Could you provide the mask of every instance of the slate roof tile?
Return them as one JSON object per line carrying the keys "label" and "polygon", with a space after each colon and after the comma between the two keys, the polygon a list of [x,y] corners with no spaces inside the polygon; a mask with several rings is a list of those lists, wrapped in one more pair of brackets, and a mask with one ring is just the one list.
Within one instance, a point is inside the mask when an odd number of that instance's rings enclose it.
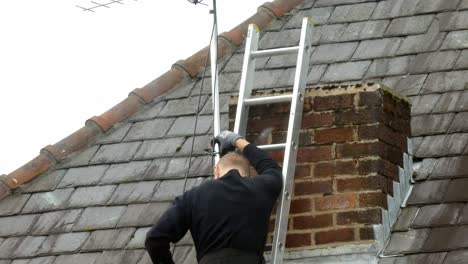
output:
{"label": "slate roof tile", "polygon": [[353,60],[371,59],[374,58],[389,57],[395,55],[395,54],[399,47],[402,39],[400,38],[383,38],[385,39],[366,40],[361,42],[359,46],[353,56]]}
{"label": "slate roof tile", "polygon": [[[219,96],[220,114],[227,113],[228,113],[229,103],[231,95],[232,94],[220,94]],[[212,108],[212,103],[207,103],[200,112],[200,115],[211,115],[213,111]],[[208,101],[211,102],[212,102],[212,98],[211,95]]]}
{"label": "slate roof tile", "polygon": [[315,6],[320,7],[326,6],[343,5],[358,3],[368,2],[371,1],[376,1],[374,0],[317,0],[315,4]]}
{"label": "slate roof tile", "polygon": [[[264,68],[267,69],[278,69],[289,67],[295,67],[297,63],[297,54],[289,54],[287,55],[282,55],[274,56],[270,57]],[[316,48],[316,47],[312,46],[310,51],[311,55]],[[313,63],[312,59],[310,63]]]}
{"label": "slate roof tile", "polygon": [[431,1],[419,1],[419,2],[416,8],[416,13],[428,13],[446,11],[456,10],[458,5],[459,4],[461,0],[433,0]]}
{"label": "slate roof tile", "polygon": [[146,110],[144,110],[137,114],[129,118],[129,121],[133,122],[137,121],[141,121],[153,119],[159,116],[159,114],[165,106],[167,102],[168,101],[157,101],[149,106]]}
{"label": "slate roof tile", "polygon": [[[212,88],[211,87],[211,77],[205,78],[197,82],[195,86],[192,91],[191,97],[186,99],[178,99],[191,104],[192,107],[188,107],[182,108],[178,110],[174,109],[176,112],[172,113],[165,109],[162,114],[169,116],[174,116],[196,114],[198,107],[198,100],[200,92],[200,87],[203,81],[202,95],[211,95]],[[239,72],[232,72],[230,73],[224,73],[219,76],[219,92],[222,93],[228,92],[232,92],[236,90],[240,81],[241,73]],[[202,109],[204,105],[207,100],[207,96],[201,96],[200,109]],[[177,100],[173,100],[168,102],[168,106],[172,102],[175,104]],[[174,104],[173,108],[177,108]]]}
{"label": "slate roof tile", "polygon": [[435,104],[437,103],[440,98],[440,94],[428,94],[430,95],[425,95],[421,96],[411,97],[412,105],[412,111],[411,111],[413,116],[418,115],[431,113]]}
{"label": "slate roof tile", "polygon": [[186,78],[186,79],[168,91],[162,97],[166,100],[185,98],[189,96],[191,94],[194,87],[194,83],[190,78]]}
{"label": "slate roof tile", "polygon": [[438,203],[442,202],[445,194],[449,186],[450,180],[430,180],[432,181],[417,182],[414,186],[413,190],[408,200],[408,204],[412,205],[417,204],[427,204]]}
{"label": "slate roof tile", "polygon": [[81,187],[76,189],[69,200],[68,207],[72,208],[77,207],[85,207],[90,206],[105,205],[117,187],[114,185],[108,185],[104,186]]}
{"label": "slate roof tile", "polygon": [[440,27],[442,31],[451,31],[455,30],[468,29],[468,11],[463,11],[465,12],[447,12],[439,14],[438,17],[440,21]]}
{"label": "slate roof tile", "polygon": [[408,231],[418,212],[419,208],[420,207],[406,207],[402,209],[400,214],[392,229],[394,231]]}
{"label": "slate roof tile", "polygon": [[65,160],[60,164],[59,163],[59,168],[66,168],[84,166],[88,165],[91,160],[94,156],[99,148],[99,146],[95,145],[83,151],[71,156]]}
{"label": "slate roof tile", "polygon": [[74,190],[73,187],[69,189],[58,189],[54,191],[50,192],[34,193],[23,208],[22,213],[34,213],[55,210],[61,209],[65,208],[67,202]]}
{"label": "slate roof tile", "polygon": [[8,197],[3,200],[0,204],[0,216],[5,216],[18,214],[21,211],[31,195],[29,194],[19,194],[19,193]]}
{"label": "slate roof tile", "polygon": [[428,205],[421,207],[413,222],[411,226],[413,228],[419,228],[432,227],[453,225],[457,223],[457,220],[463,208],[464,204],[455,203],[453,204],[444,204]]}
{"label": "slate roof tile", "polygon": [[144,248],[144,244],[147,232],[152,228],[150,227],[146,227],[142,228],[138,228],[131,239],[128,243],[126,248],[133,249],[140,248]]}
{"label": "slate roof tile", "polygon": [[459,219],[458,220],[458,224],[459,224],[463,225],[468,224],[468,203],[466,203],[463,209]]}
{"label": "slate roof tile", "polygon": [[130,161],[139,148],[142,142],[129,142],[125,143],[120,143],[116,144],[102,145],[94,157],[91,161],[91,165],[92,164],[113,163]]}
{"label": "slate roof tile", "polygon": [[468,193],[466,190],[466,186],[468,186],[468,178],[463,178],[461,179],[453,179],[448,187],[447,192],[444,198],[444,201],[449,202],[468,202]]}
{"label": "slate roof tile", "polygon": [[43,213],[35,222],[32,228],[31,233],[33,235],[43,235],[60,233],[71,232],[72,228],[83,211],[83,209],[75,209],[69,210],[58,211]]}
{"label": "slate roof tile", "polygon": [[102,178],[101,177],[100,183],[106,183],[104,184],[115,183],[120,183],[136,181],[143,179],[144,174],[150,165],[151,161],[134,161],[127,163],[115,164],[111,165]]}
{"label": "slate roof tile", "polygon": [[467,9],[468,9],[468,0],[462,0],[462,2],[460,4],[459,8],[460,10]]}
{"label": "slate roof tile", "polygon": [[445,259],[444,263],[447,264],[451,263],[456,264],[461,264],[465,262],[468,257],[468,250],[456,250],[458,251],[454,251],[448,252],[448,253]]}
{"label": "slate roof tile", "polygon": [[7,237],[0,245],[0,259],[5,259],[10,258],[13,254],[18,245],[21,243],[24,238],[25,237]]}
{"label": "slate roof tile", "polygon": [[[193,135],[193,131],[195,127],[196,116],[184,116],[176,119],[168,131],[167,135],[171,137],[180,136],[186,136]],[[199,116],[197,122],[196,133],[197,135],[202,134],[206,134],[211,127],[213,117],[209,116]]]}
{"label": "slate roof tile", "polygon": [[150,258],[148,253],[146,252],[144,252],[142,257],[138,262],[138,264],[152,264],[152,260]]}
{"label": "slate roof tile", "polygon": [[413,136],[429,135],[446,133],[454,118],[456,114],[450,113],[452,114],[442,114],[422,115],[413,117],[411,121],[412,135]]}
{"label": "slate roof tile", "polygon": [[439,71],[450,70],[454,67],[455,63],[457,60],[460,53],[459,51],[443,51],[445,52],[426,53],[418,54],[413,62],[410,67],[410,73],[423,73]]}
{"label": "slate roof tile", "polygon": [[300,29],[290,29],[288,30],[283,30],[279,32],[266,32],[261,38],[259,42],[259,50],[265,49],[269,49],[283,47],[287,47],[294,46],[298,45],[300,37]]}
{"label": "slate roof tile", "polygon": [[46,254],[69,253],[73,253],[78,251],[89,236],[89,232],[75,232],[73,233],[68,233],[53,235],[48,236],[46,240],[42,244],[41,248],[37,252],[37,254]]}
{"label": "slate roof tile", "polygon": [[433,73],[429,74],[428,78],[423,87],[421,93],[425,94],[432,93],[443,93],[451,91],[463,90],[464,88],[468,86],[468,71],[453,71],[451,72],[441,72]]}
{"label": "slate roof tile", "polygon": [[412,230],[405,232],[399,232],[393,233],[391,237],[388,245],[384,252],[385,254],[389,255],[397,253],[408,253],[419,252],[423,248],[424,244],[428,237],[431,229],[415,229],[417,230]]}
{"label": "slate roof tile", "polygon": [[264,71],[257,71],[255,74],[255,78],[253,86],[253,89],[264,89],[276,87],[290,87],[294,82],[294,74],[295,68],[289,68],[285,69],[275,69]]}
{"label": "slate roof tile", "polygon": [[420,163],[420,167],[416,170],[414,171],[413,176],[416,181],[425,180],[426,180],[435,167],[436,161],[438,159],[426,158]]}
{"label": "slate roof tile", "polygon": [[173,258],[175,263],[184,263],[189,254],[192,249],[192,247],[190,246],[178,246],[176,247],[175,248]]}
{"label": "slate roof tile", "polygon": [[468,50],[463,50],[455,66],[455,69],[458,70],[464,69],[464,70],[468,69]]}
{"label": "slate roof tile", "polygon": [[358,42],[349,42],[347,43],[327,44],[318,46],[312,54],[311,61],[312,64],[319,64],[339,62],[346,61],[350,60],[355,51],[358,46]]}
{"label": "slate roof tile", "polygon": [[[128,133],[128,132],[132,127],[133,123],[127,123],[123,124],[114,131],[111,131],[108,135],[97,141],[98,144],[110,144],[117,143],[121,142]],[[94,146],[96,149],[97,152],[97,146]],[[87,161],[91,160],[92,157]]]}
{"label": "slate roof tile", "polygon": [[99,258],[96,263],[103,264],[108,264],[121,263],[132,264],[137,263],[137,261],[141,258],[143,254],[143,250],[123,250],[117,251],[113,250],[115,251],[104,251]]}
{"label": "slate roof tile", "polygon": [[314,65],[310,67],[312,68],[311,69],[308,75],[307,85],[308,84],[315,84],[319,83],[320,80],[323,75],[327,69],[328,65]]}
{"label": "slate roof tile", "polygon": [[97,260],[100,256],[101,253],[86,253],[82,254],[64,255],[62,255],[58,256],[53,263],[54,264],[81,264],[85,263],[88,264],[92,264],[96,263],[97,264]]}
{"label": "slate roof tile", "polygon": [[390,87],[403,95],[407,96],[420,94],[419,93],[427,77],[426,73],[419,75],[409,75],[397,76],[387,77],[382,80],[382,83],[388,87]]}
{"label": "slate roof tile", "polygon": [[462,112],[456,114],[454,119],[453,122],[452,122],[448,132],[450,133],[459,132],[468,132],[468,121],[467,123],[468,117],[468,112]]}
{"label": "slate roof tile", "polygon": [[457,134],[442,135],[430,136],[426,136],[414,156],[421,157],[442,157],[448,155],[457,155],[462,154],[465,147],[468,142],[468,134],[457,133]]}
{"label": "slate roof tile", "polygon": [[316,43],[314,40],[315,35],[320,38],[319,39],[319,44],[323,44],[341,41],[340,40],[347,27],[347,24],[334,24],[330,25],[328,24],[321,27],[317,27],[314,33],[312,44],[314,45]]}
{"label": "slate roof tile", "polygon": [[97,184],[106,171],[110,167],[107,165],[100,165],[96,166],[92,166],[76,168],[69,169],[60,182],[58,186],[60,188],[76,186],[84,186],[93,185]]}
{"label": "slate roof tile", "polygon": [[[53,256],[50,256],[46,257],[41,257],[30,259],[26,259],[28,260],[27,264],[52,264],[55,259],[55,257]],[[14,262],[13,264],[15,264]]]}
{"label": "slate roof tile", "polygon": [[330,18],[329,23],[355,22],[368,20],[371,16],[376,6],[376,2],[369,2],[371,3],[366,3],[351,5],[337,6],[333,12]]}
{"label": "slate roof tile", "polygon": [[164,157],[172,156],[175,154],[185,141],[185,138],[182,137],[178,138],[173,138],[154,140],[149,140],[144,142],[141,147],[135,155],[134,159],[146,159]]}
{"label": "slate roof tile", "polygon": [[413,54],[422,52],[426,52],[437,51],[441,46],[444,40],[447,33],[439,31],[439,22],[436,18],[433,22],[426,33],[418,35],[410,35],[404,38],[396,54],[399,55]]}
{"label": "slate roof tile", "polygon": [[314,22],[314,25],[321,25],[327,23],[327,22],[331,15],[334,9],[333,7],[325,7],[321,8],[316,8],[305,10],[300,11],[290,19],[288,21],[285,25],[284,28],[288,29],[291,28],[301,28],[302,23],[302,19],[303,17],[307,17],[311,18]]}
{"label": "slate roof tile", "polygon": [[[241,72],[243,63],[244,55],[244,53],[236,53],[232,55],[232,56],[226,64],[224,68],[222,70],[223,74],[226,73],[237,72]],[[256,61],[255,69],[260,69],[264,68],[269,58],[257,58]],[[199,90],[199,85],[198,85],[193,89],[192,94],[196,91],[197,95]],[[205,80],[205,82],[211,82],[211,80]],[[206,86],[205,83],[204,86]]]}
{"label": "slate roof tile", "polygon": [[28,236],[20,243],[16,249],[13,254],[14,257],[32,257],[36,256],[37,251],[40,249],[43,243],[46,239],[48,237],[44,236]]}
{"label": "slate roof tile", "polygon": [[122,228],[124,229],[102,230],[93,231],[85,243],[82,248],[82,252],[101,250],[116,249],[120,249],[125,247],[125,246],[131,238],[134,233],[136,229],[134,228]]}
{"label": "slate roof tile", "polygon": [[126,136],[124,141],[131,141],[151,139],[156,139],[165,136],[167,132],[174,122],[174,119],[170,118],[165,119],[157,119],[145,121],[138,122],[134,124]]}
{"label": "slate roof tile", "polygon": [[468,176],[468,156],[460,156],[456,157],[445,157],[437,160],[433,168],[430,173],[430,178],[434,179],[441,178],[447,178],[464,176]]}
{"label": "slate roof tile", "polygon": [[468,240],[465,238],[468,237],[468,226],[455,226],[451,227],[446,227],[432,228],[430,233],[430,237],[439,239],[428,239],[425,244],[424,249],[434,252],[435,251],[444,251],[456,249],[466,247],[468,246]]}
{"label": "slate roof tile", "polygon": [[38,192],[43,191],[50,191],[54,190],[66,172],[66,170],[54,170],[56,171],[49,172],[44,174],[30,182],[26,184],[21,187],[21,192],[26,193]]}
{"label": "slate roof tile", "polygon": [[206,149],[211,149],[211,145],[212,135],[203,135],[201,136],[189,137],[184,143],[181,148],[176,154],[177,155],[184,155],[188,156],[190,154],[192,146],[193,144],[193,154],[207,154]]}
{"label": "slate roof tile", "polygon": [[369,67],[372,61],[358,61],[360,62],[355,62],[339,63],[330,65],[324,75],[321,81],[327,83],[331,82],[344,81],[359,80],[363,78]]}
{"label": "slate roof tile", "polygon": [[73,228],[73,231],[86,231],[98,229],[110,228],[114,228],[125,211],[127,206],[113,206],[111,207],[90,207],[86,208]]}
{"label": "slate roof tile", "polygon": [[409,72],[409,66],[411,62],[414,58],[414,56],[402,56],[398,57],[379,59],[374,60],[367,72],[366,78],[387,77],[385,76],[403,75]]}
{"label": "slate roof tile", "polygon": [[124,227],[147,226],[156,224],[161,216],[169,207],[171,203],[147,203],[145,204],[133,204],[129,205],[124,213],[121,217],[116,227]]}
{"label": "slate roof tile", "polygon": [[[165,117],[185,115],[192,115],[197,113],[198,103],[198,96],[196,97],[191,97],[184,99],[180,99],[168,101],[161,112],[160,111],[160,116]],[[201,105],[200,110],[206,102],[209,96],[203,95],[201,99]],[[198,91],[197,87],[193,88]],[[206,83],[210,83],[209,81],[205,81]]]}
{"label": "slate roof tile", "polygon": [[468,30],[464,30],[466,31],[453,31],[449,33],[448,34],[441,48],[442,50],[457,49],[464,49],[468,48]]}
{"label": "slate roof tile", "polygon": [[[175,199],[175,197],[181,195],[184,189],[184,180],[182,179],[180,180],[170,180],[162,181],[159,187],[155,193],[152,200],[155,201],[171,201]],[[202,183],[204,179],[200,177],[201,178],[192,179],[192,178],[187,180],[186,186],[185,190],[189,190],[189,189]]]}
{"label": "slate roof tile", "polygon": [[383,36],[389,24],[389,20],[378,20],[374,21],[366,21],[360,22],[350,23],[341,37],[341,41],[348,41],[361,40],[384,37]]}
{"label": "slate roof tile", "polygon": [[119,184],[118,186],[110,198],[108,204],[112,205],[123,204],[128,204],[138,202],[148,202],[153,195],[160,182],[158,181],[142,181],[142,182]]}
{"label": "slate roof tile", "polygon": [[426,33],[434,18],[434,15],[421,15],[423,16],[418,16],[399,18],[393,19],[387,29],[385,36],[395,36],[415,34],[421,34]]}
{"label": "slate roof tile", "polygon": [[429,263],[432,264],[443,264],[444,259],[447,254],[445,251],[441,253],[417,254],[407,255],[408,256],[396,257],[384,258],[378,263],[381,264],[410,264],[408,263],[417,264]]}
{"label": "slate roof tile", "polygon": [[372,16],[372,19],[381,19],[390,18],[413,15],[416,9],[416,7],[419,1],[395,0],[389,0],[385,1],[379,1],[379,2]]}
{"label": "slate roof tile", "polygon": [[464,91],[448,92],[443,94],[435,107],[433,111],[433,113],[440,113],[453,112],[468,111],[468,90]]}

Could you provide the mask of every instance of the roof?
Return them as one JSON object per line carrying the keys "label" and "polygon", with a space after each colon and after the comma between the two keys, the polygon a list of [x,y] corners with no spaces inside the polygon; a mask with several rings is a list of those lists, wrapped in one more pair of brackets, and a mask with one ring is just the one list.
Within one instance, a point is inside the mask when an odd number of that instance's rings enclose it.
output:
{"label": "roof", "polygon": [[[222,127],[227,127],[227,103],[231,95],[235,95],[238,88],[243,55],[242,44],[248,22],[256,22],[264,31],[259,44],[262,49],[296,45],[299,38],[300,21],[303,16],[311,16],[316,24],[313,39],[312,65],[308,77],[308,85],[369,81],[384,83],[412,100],[412,129],[414,154],[419,160],[413,191],[395,226],[381,263],[417,262],[452,263],[468,259],[468,245],[465,238],[468,234],[468,198],[466,190],[468,179],[468,0],[388,0],[382,1],[360,0],[310,0],[306,1],[276,1],[263,5],[255,15],[220,38],[220,80],[222,115]],[[195,137],[195,153],[188,188],[204,181],[210,173],[210,159],[204,151],[210,139],[211,127],[210,81],[207,77],[202,88],[199,74],[208,52],[206,48],[189,58],[179,62],[169,71],[144,87],[133,91],[129,97],[102,115],[90,119],[83,128],[59,142],[43,149],[37,158],[3,178],[4,184],[0,184],[0,196],[11,195],[0,202],[0,264],[9,264],[12,259],[29,259],[13,263],[149,263],[149,258],[143,252],[143,236],[153,222],[167,207],[174,197],[182,192],[184,175],[192,140],[193,126],[199,98],[201,113]],[[254,89],[271,89],[293,86],[294,59],[288,56],[257,60],[257,77]],[[178,263],[194,263],[194,251],[188,236],[176,247],[175,254]]]}

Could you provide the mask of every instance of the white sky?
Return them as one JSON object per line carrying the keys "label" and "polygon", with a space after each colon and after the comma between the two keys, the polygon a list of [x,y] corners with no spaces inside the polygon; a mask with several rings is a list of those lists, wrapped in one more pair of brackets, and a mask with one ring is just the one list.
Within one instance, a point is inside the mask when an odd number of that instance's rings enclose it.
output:
{"label": "white sky", "polygon": [[[125,98],[132,89],[143,86],[169,69],[178,60],[186,58],[209,44],[212,19],[207,6],[190,4],[185,0],[124,0],[125,5],[113,4],[111,8],[97,8],[94,13],[85,12],[77,8],[77,4],[87,7],[94,5],[89,1],[38,0],[4,0],[0,5],[0,174],[8,174],[39,154],[39,150],[46,145],[55,143],[83,126],[86,119],[104,112]],[[218,0],[217,5],[218,9],[219,33],[229,30],[255,13],[257,8],[266,0]],[[211,6],[212,0],[203,1]],[[104,4],[108,0],[96,0]]]}

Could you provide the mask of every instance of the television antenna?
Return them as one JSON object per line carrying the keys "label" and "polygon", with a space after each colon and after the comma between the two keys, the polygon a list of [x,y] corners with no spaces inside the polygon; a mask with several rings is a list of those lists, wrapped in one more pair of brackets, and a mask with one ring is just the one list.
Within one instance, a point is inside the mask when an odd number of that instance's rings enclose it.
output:
{"label": "television antenna", "polygon": [[[111,8],[112,5],[118,5],[116,4],[123,5],[124,5],[124,0],[106,0],[104,1],[98,1],[100,2],[94,1],[90,1],[90,6],[86,7],[85,7],[81,5],[76,5],[76,7],[82,9],[83,11],[96,12],[93,10],[100,8]],[[137,0],[132,0],[135,1],[139,1]]]}

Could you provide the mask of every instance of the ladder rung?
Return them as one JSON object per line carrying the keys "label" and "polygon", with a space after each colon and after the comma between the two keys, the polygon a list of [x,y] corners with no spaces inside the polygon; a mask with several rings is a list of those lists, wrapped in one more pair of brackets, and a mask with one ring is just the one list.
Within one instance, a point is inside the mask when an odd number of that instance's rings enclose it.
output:
{"label": "ladder rung", "polygon": [[273,49],[264,50],[252,51],[251,53],[251,57],[253,58],[257,58],[275,56],[284,55],[297,53],[299,50],[299,46],[294,46],[296,47],[289,47]]}
{"label": "ladder rung", "polygon": [[286,148],[286,144],[284,143],[280,143],[282,144],[275,144],[265,145],[257,146],[261,149],[266,150],[264,151],[279,150],[284,149]]}
{"label": "ladder rung", "polygon": [[248,106],[255,105],[267,104],[274,103],[290,102],[292,99],[292,94],[287,94],[289,95],[283,95],[266,97],[262,97],[246,99],[244,100],[244,104]]}

